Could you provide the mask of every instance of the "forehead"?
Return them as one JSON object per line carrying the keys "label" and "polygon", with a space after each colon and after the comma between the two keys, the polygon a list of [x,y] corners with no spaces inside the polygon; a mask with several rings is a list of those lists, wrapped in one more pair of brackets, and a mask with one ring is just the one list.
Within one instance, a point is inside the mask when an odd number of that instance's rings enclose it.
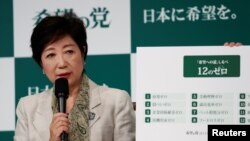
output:
{"label": "forehead", "polygon": [[49,44],[45,46],[44,51],[52,49],[62,48],[71,47],[77,47],[77,45],[75,41],[69,36],[66,36],[62,38],[51,43],[49,43]]}

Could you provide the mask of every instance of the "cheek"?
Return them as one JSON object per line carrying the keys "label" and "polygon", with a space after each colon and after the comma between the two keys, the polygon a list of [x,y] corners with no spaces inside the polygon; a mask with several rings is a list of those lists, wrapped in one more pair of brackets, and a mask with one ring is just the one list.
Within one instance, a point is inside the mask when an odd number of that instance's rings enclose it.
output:
{"label": "cheek", "polygon": [[78,64],[77,62],[76,66],[78,69],[78,71],[83,71],[84,67],[84,63],[81,59],[81,61],[78,61]]}
{"label": "cheek", "polygon": [[81,75],[84,68],[84,61],[82,59],[78,59],[74,61],[75,63],[74,64],[74,68],[76,72],[77,70],[78,75],[80,72],[80,76]]}
{"label": "cheek", "polygon": [[51,70],[51,65],[50,65],[47,63],[42,63],[42,69],[47,73],[49,73]]}
{"label": "cheek", "polygon": [[44,67],[44,70],[46,74],[50,74],[51,73],[51,69],[48,67]]}
{"label": "cheek", "polygon": [[55,78],[54,77],[54,71],[53,67],[49,66],[51,65],[43,64],[42,68],[43,66],[43,70],[46,75],[51,82],[53,82]]}

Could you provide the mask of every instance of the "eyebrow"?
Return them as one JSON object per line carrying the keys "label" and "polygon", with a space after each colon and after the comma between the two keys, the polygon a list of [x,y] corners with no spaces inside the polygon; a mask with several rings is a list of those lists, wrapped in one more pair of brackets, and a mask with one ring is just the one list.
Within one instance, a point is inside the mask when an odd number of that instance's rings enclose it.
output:
{"label": "eyebrow", "polygon": [[[76,46],[73,44],[67,44],[62,47],[64,48],[71,47],[72,46]],[[56,50],[53,48],[55,47],[49,47],[44,50],[45,51]]]}
{"label": "eyebrow", "polygon": [[56,50],[54,48],[50,47],[47,48],[46,49],[45,47],[44,52],[52,50]]}
{"label": "eyebrow", "polygon": [[76,45],[74,44],[67,44],[62,47],[64,48],[74,46]]}

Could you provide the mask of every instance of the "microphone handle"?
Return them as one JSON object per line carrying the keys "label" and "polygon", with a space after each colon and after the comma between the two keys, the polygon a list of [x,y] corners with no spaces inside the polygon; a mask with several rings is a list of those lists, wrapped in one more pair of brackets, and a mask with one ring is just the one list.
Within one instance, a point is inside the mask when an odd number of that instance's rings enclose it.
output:
{"label": "microphone handle", "polygon": [[[65,97],[61,97],[63,96],[59,97],[58,101],[59,99],[58,103],[59,101],[58,106],[59,104],[58,108],[59,112],[64,113],[66,113],[66,101]],[[68,134],[64,131],[63,131],[60,136],[61,140],[62,141],[68,141]]]}
{"label": "microphone handle", "polygon": [[68,134],[64,131],[63,131],[60,137],[61,137],[61,141],[68,141]]}
{"label": "microphone handle", "polygon": [[59,112],[64,113],[66,113],[66,99],[63,97],[59,97],[58,100],[59,100],[58,103],[58,108]]}

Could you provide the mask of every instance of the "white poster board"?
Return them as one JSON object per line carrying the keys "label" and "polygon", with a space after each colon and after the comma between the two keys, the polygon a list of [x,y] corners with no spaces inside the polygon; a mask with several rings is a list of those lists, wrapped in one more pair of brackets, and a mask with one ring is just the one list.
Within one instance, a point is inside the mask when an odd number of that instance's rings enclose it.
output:
{"label": "white poster board", "polygon": [[232,48],[219,46],[217,47],[205,47],[140,47],[137,49],[136,64],[136,99],[137,103],[136,120],[136,140],[139,141],[203,141],[207,141],[207,124],[250,124],[250,48],[245,46]]}

